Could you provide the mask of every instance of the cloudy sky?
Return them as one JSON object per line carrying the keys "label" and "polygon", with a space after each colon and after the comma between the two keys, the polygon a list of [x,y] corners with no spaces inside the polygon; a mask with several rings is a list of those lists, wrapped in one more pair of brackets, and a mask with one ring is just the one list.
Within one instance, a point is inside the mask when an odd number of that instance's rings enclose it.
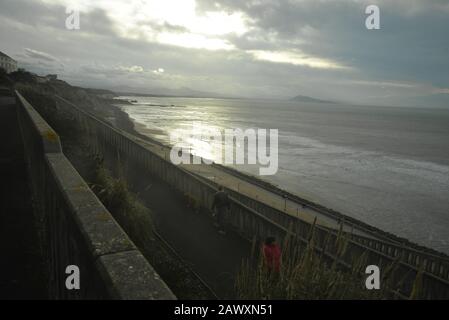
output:
{"label": "cloudy sky", "polygon": [[[0,0],[0,50],[18,60],[21,67],[42,74],[55,73],[72,84],[84,86],[149,92],[187,87],[196,90],[246,97],[285,98],[299,94],[354,103],[373,104],[399,103],[416,96],[449,94],[449,0],[443,0],[251,0],[247,1],[227,0],[78,0]],[[380,8],[380,30],[368,30],[365,26],[365,8],[373,3]],[[70,30],[66,28],[67,8],[80,9],[80,30]]]}

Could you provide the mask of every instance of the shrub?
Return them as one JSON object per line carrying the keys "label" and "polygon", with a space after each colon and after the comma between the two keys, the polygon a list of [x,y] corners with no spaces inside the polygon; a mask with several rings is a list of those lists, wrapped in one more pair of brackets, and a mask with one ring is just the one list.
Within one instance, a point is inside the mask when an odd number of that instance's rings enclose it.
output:
{"label": "shrub", "polygon": [[97,163],[94,178],[95,183],[91,184],[92,189],[113,215],[118,222],[126,231],[139,247],[145,248],[153,238],[153,223],[150,210],[143,205],[137,197],[128,190],[126,180],[120,177],[115,179],[108,170],[104,166],[101,160],[97,157],[96,161]]}

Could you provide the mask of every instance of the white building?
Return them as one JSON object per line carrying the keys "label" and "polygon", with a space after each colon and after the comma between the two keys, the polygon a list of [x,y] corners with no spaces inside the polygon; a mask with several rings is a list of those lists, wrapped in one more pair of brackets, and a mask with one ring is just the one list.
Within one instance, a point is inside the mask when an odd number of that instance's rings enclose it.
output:
{"label": "white building", "polygon": [[0,53],[0,68],[3,68],[7,73],[11,73],[12,72],[17,71],[17,62],[13,59],[7,55],[1,52]]}

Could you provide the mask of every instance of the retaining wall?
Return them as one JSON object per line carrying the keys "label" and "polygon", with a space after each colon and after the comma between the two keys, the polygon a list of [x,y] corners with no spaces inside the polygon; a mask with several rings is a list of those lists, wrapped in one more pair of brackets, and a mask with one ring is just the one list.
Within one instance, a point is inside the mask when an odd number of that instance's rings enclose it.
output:
{"label": "retaining wall", "polygon": [[[24,98],[16,90],[17,114],[25,149],[35,212],[39,227],[43,253],[47,262],[49,283],[48,284],[49,296],[54,299],[176,299],[173,294],[106,209],[67,159],[62,152],[59,136]],[[80,270],[80,290],[67,290],[65,283],[67,275],[65,271],[68,265],[77,265]]]}

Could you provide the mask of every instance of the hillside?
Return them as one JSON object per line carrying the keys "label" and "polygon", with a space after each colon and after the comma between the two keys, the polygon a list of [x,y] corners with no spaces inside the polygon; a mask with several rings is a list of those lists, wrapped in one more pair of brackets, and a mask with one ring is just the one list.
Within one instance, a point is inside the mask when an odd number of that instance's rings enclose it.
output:
{"label": "hillside", "polygon": [[314,98],[312,97],[300,95],[298,95],[290,99],[292,101],[306,102],[315,103],[333,103],[335,102],[323,100]]}

